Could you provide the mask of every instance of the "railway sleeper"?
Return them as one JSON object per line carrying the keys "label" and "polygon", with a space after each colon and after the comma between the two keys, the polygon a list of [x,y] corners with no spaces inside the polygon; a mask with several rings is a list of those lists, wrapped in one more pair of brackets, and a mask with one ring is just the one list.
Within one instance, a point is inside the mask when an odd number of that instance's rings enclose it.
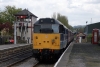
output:
{"label": "railway sleeper", "polygon": [[32,53],[30,52],[26,53],[22,53],[17,55],[17,54],[7,57],[6,57],[2,59],[0,59],[0,63],[3,62],[14,59],[15,58],[20,58],[20,59],[24,57],[32,56]]}
{"label": "railway sleeper", "polygon": [[32,52],[29,50],[27,51],[21,52],[13,54],[11,54],[7,56],[1,56],[0,61],[1,62],[6,61],[13,58],[18,56],[22,56],[22,58],[25,54],[28,55],[26,54],[30,55],[31,54],[32,56]]}
{"label": "railway sleeper", "polygon": [[4,58],[2,57],[7,57],[14,54],[15,55],[16,54],[23,53],[27,52],[26,53],[29,51],[33,51],[31,49],[29,50],[21,51],[9,53],[4,53],[0,54],[0,59]]}

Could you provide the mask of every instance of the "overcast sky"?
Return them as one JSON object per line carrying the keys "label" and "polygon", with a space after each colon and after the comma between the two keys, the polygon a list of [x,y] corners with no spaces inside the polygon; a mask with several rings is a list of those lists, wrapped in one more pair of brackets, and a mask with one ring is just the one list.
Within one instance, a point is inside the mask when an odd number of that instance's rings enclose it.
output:
{"label": "overcast sky", "polygon": [[3,10],[4,8],[4,6],[11,5],[9,6],[13,6],[13,5],[17,7],[17,8],[21,8],[23,9],[28,8],[28,10],[32,12],[34,14],[40,18],[45,17],[51,17],[54,12],[59,13],[68,17],[69,23],[69,24],[73,26],[78,25],[86,25],[86,21],[88,21],[88,24],[91,24],[91,17],[92,19],[92,23],[100,22],[100,0],[0,0],[0,10]]}

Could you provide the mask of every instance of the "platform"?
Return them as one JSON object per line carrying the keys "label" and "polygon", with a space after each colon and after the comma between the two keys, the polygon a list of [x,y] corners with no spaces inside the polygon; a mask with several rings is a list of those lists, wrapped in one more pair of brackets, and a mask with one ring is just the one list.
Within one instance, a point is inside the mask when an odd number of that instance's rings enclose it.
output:
{"label": "platform", "polygon": [[0,51],[6,49],[8,49],[21,46],[29,45],[31,44],[7,44],[3,45],[0,45]]}
{"label": "platform", "polygon": [[[10,64],[13,62],[11,61],[15,62],[19,61],[21,59],[22,59],[32,56],[32,44],[8,44],[6,45],[0,45],[0,67],[5,66]],[[16,60],[17,61],[15,61],[15,60]],[[11,63],[10,63],[10,62],[11,62]]]}
{"label": "platform", "polygon": [[55,67],[100,67],[100,46],[98,45],[94,45],[90,43],[71,43],[68,49],[67,48],[65,52],[59,60],[58,63],[56,63]]}

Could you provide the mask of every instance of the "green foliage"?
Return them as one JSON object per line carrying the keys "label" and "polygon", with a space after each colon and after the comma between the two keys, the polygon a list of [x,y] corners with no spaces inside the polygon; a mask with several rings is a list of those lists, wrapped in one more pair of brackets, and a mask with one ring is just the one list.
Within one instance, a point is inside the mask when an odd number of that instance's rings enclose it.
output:
{"label": "green foliage", "polygon": [[74,31],[73,27],[71,25],[67,25],[70,26],[68,28],[72,30],[73,31]]}
{"label": "green foliage", "polygon": [[53,13],[52,18],[56,19],[57,17],[56,18],[56,13]]}
{"label": "green foliage", "polygon": [[73,27],[72,26],[68,24],[68,18],[66,16],[62,15],[59,13],[58,12],[57,16],[55,12],[52,16],[52,18],[56,19],[63,23],[65,26],[72,30],[73,30]]}
{"label": "green foliage", "polygon": [[88,34],[87,37],[87,42],[91,42],[92,36],[92,34]]}
{"label": "green foliage", "polygon": [[84,26],[80,26],[78,27],[74,27],[73,30],[77,32],[81,32],[84,33]]}
{"label": "green foliage", "polygon": [[15,16],[13,15],[22,10],[21,8],[17,8],[14,6],[8,6],[10,5],[6,6],[5,7],[4,11],[0,11],[0,23],[9,22],[13,23],[11,22],[15,21]]}
{"label": "green foliage", "polygon": [[[9,32],[11,34],[13,31],[11,28],[14,20],[15,21],[15,17],[14,14],[18,13],[19,11],[23,10],[21,8],[16,8],[15,6],[9,6],[9,5],[8,6],[5,6],[5,9],[2,11],[0,10],[0,30],[2,30],[3,28],[7,27],[7,28],[10,28],[10,31]],[[6,24],[6,23],[9,23],[9,24]],[[11,25],[8,25],[11,24]],[[6,25],[5,24],[6,24]]]}
{"label": "green foliage", "polygon": [[87,38],[88,37],[92,37],[92,34],[88,34]]}

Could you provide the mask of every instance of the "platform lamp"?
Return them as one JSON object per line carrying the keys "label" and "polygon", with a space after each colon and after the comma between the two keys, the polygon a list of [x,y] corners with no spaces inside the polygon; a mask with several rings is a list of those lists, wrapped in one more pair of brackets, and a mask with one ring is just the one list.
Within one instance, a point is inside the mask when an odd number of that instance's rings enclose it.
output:
{"label": "platform lamp", "polygon": [[88,31],[88,24],[87,26],[88,21],[86,21],[86,41],[87,43],[87,39]]}
{"label": "platform lamp", "polygon": [[88,21],[86,21],[86,36],[88,33],[88,24],[87,26]]}

